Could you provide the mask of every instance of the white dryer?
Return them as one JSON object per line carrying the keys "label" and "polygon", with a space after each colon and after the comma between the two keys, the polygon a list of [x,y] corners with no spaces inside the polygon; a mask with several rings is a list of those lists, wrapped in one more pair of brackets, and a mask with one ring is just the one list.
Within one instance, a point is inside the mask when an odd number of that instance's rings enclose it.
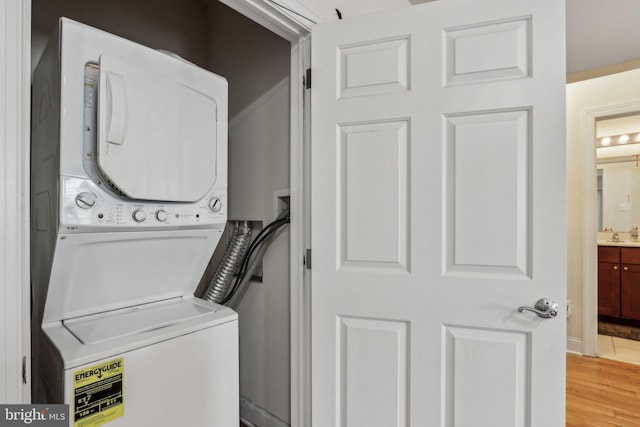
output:
{"label": "white dryer", "polygon": [[195,298],[193,293],[222,234],[227,218],[227,80],[181,59],[63,18],[48,44],[34,73],[32,124],[32,276],[33,315],[32,364],[34,402],[70,403],[71,426],[197,426],[238,427],[238,355],[237,314],[230,309]]}

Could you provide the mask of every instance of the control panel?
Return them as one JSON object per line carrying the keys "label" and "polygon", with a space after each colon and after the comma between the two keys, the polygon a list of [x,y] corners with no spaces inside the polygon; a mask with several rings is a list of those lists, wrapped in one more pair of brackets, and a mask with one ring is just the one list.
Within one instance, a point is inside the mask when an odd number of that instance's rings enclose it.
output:
{"label": "control panel", "polygon": [[89,179],[65,176],[62,180],[61,208],[60,227],[67,232],[108,231],[115,229],[122,230],[123,227],[137,230],[150,229],[160,229],[191,226],[198,228],[213,228],[224,227],[227,215],[226,200],[226,191],[213,189],[204,197],[200,201],[192,203],[175,203],[128,200],[108,193]]}

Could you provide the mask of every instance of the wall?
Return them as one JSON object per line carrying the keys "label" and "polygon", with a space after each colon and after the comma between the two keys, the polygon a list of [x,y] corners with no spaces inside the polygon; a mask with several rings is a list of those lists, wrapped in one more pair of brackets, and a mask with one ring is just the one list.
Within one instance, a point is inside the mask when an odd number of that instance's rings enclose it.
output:
{"label": "wall", "polygon": [[[229,198],[230,219],[259,221],[265,226],[277,216],[273,191],[289,190],[289,80],[291,48],[289,43],[221,4],[212,3],[210,14],[210,44],[209,63],[212,71],[228,77],[230,97],[229,155],[230,161]],[[248,403],[242,405],[241,415],[257,425],[266,425],[261,413],[277,426],[290,421],[289,248],[289,234],[286,230],[274,240],[264,257],[262,283],[252,281],[237,308],[240,320],[240,393]]]}
{"label": "wall", "polygon": [[198,2],[174,0],[143,0],[139,1],[121,0],[102,1],[98,0],[32,0],[33,57],[39,57],[49,36],[57,24],[58,18],[64,16],[137,42],[149,47],[171,51],[200,66],[206,66],[208,50],[206,41],[207,29],[207,5]]}
{"label": "wall", "polygon": [[[592,244],[596,242],[587,242],[583,240],[584,218],[583,206],[584,202],[585,144],[581,136],[583,119],[583,114],[586,110],[640,101],[640,69],[625,72],[574,83],[567,85],[567,204],[568,226],[568,278],[568,299],[572,301],[573,313],[567,324],[568,340],[582,341],[583,337],[583,314],[582,310],[583,298],[583,245]],[[588,166],[595,168],[595,164]]]}

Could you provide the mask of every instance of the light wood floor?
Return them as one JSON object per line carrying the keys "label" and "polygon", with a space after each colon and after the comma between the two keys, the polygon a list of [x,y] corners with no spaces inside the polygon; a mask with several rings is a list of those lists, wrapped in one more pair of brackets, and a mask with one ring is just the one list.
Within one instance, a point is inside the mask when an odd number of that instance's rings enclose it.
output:
{"label": "light wood floor", "polygon": [[640,366],[602,358],[593,358],[567,354],[567,392],[566,427],[640,427]]}

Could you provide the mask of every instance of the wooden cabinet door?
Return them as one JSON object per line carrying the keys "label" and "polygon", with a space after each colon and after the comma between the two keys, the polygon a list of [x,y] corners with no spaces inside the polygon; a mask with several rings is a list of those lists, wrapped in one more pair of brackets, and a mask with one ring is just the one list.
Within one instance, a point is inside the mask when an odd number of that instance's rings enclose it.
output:
{"label": "wooden cabinet door", "polygon": [[599,262],[598,267],[598,314],[603,315],[620,317],[620,268],[618,263],[603,262]]}
{"label": "wooden cabinet door", "polygon": [[640,265],[628,264],[623,264],[621,274],[621,315],[623,318],[640,320]]}

